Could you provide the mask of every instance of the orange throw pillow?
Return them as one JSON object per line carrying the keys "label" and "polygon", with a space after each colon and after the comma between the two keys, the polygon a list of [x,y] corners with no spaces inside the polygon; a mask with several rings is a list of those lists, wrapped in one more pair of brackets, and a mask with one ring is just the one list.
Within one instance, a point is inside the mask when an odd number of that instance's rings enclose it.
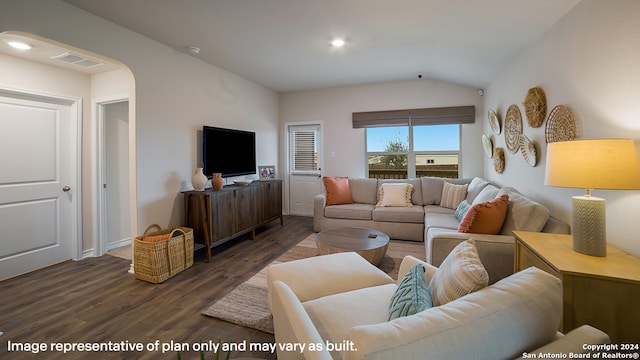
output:
{"label": "orange throw pillow", "polygon": [[323,177],[323,183],[325,188],[326,194],[326,205],[352,204],[353,202],[349,185],[348,178],[346,177],[333,178],[329,177]]}
{"label": "orange throw pillow", "polygon": [[509,196],[506,194],[488,202],[476,204],[471,207],[463,219],[459,226],[458,231],[465,233],[490,234],[499,234],[504,223],[507,212],[509,201]]}

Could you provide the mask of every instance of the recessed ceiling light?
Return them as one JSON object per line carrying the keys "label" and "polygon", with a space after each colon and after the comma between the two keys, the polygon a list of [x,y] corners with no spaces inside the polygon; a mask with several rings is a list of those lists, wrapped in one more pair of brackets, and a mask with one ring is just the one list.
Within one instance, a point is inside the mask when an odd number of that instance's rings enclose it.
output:
{"label": "recessed ceiling light", "polygon": [[336,39],[335,39],[331,42],[332,46],[337,47],[341,47],[345,45],[345,41],[342,39],[338,38]]}
{"label": "recessed ceiling light", "polygon": [[22,50],[28,50],[32,49],[32,46],[23,42],[17,41],[8,41],[8,44],[14,48]]}

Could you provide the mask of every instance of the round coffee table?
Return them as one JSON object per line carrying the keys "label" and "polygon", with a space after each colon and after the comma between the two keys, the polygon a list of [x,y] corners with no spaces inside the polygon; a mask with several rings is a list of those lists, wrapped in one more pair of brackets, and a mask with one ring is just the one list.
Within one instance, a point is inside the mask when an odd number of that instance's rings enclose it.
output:
{"label": "round coffee table", "polygon": [[318,250],[321,255],[325,255],[342,252],[356,252],[372,264],[376,265],[381,262],[386,253],[390,239],[389,236],[379,231],[365,228],[337,228],[319,232],[316,237],[316,242]]}

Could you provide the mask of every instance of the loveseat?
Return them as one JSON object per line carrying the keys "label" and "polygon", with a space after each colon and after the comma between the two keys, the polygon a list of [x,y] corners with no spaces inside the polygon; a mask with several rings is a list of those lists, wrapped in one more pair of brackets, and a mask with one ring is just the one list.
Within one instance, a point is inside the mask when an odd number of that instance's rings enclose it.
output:
{"label": "loveseat", "polygon": [[278,360],[306,359],[310,360],[321,359],[511,359],[540,351],[566,354],[570,352],[577,354],[585,352],[583,344],[609,344],[609,336],[589,326],[581,327],[564,336],[557,331],[562,315],[562,286],[557,278],[533,267],[512,275],[494,284],[469,293],[445,303],[389,320],[389,309],[392,301],[407,274],[413,273],[415,264],[421,264],[425,271],[416,276],[423,277],[427,285],[440,270],[411,256],[405,257],[400,267],[398,283],[355,253],[338,253],[271,265],[267,270],[267,276],[270,306],[273,316],[276,343],[284,345],[298,344],[296,349],[278,348]]}
{"label": "loveseat", "polygon": [[[549,215],[547,208],[510,187],[499,187],[479,177],[468,179],[447,179],[432,177],[423,177],[418,179],[400,180],[392,180],[353,178],[335,178],[331,181],[348,182],[348,195],[337,196],[337,201],[328,201],[337,190],[331,187],[325,178],[325,192],[314,197],[314,231],[319,232],[328,229],[342,227],[358,227],[374,229],[385,233],[395,240],[425,241],[426,262],[438,267],[450,251],[459,243],[470,238],[475,238],[480,256],[488,271],[491,284],[513,273],[515,241],[512,230],[533,231],[568,234],[570,229],[568,225]],[[463,200],[470,206],[486,203],[499,198],[504,194],[508,195],[508,204],[502,225],[493,234],[458,231],[464,218],[455,215]],[[385,184],[411,184],[407,206],[379,206],[381,199],[381,187]],[[344,187],[338,191],[345,191]]]}

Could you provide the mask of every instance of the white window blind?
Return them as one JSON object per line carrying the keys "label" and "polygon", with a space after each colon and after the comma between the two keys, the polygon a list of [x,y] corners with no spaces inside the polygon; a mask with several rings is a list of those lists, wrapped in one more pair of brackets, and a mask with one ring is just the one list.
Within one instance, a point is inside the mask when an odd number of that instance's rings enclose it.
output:
{"label": "white window blind", "polygon": [[310,174],[316,174],[319,172],[318,163],[318,136],[319,126],[291,126],[289,130],[291,137],[293,151],[292,154],[292,172],[299,174],[303,173]]}

